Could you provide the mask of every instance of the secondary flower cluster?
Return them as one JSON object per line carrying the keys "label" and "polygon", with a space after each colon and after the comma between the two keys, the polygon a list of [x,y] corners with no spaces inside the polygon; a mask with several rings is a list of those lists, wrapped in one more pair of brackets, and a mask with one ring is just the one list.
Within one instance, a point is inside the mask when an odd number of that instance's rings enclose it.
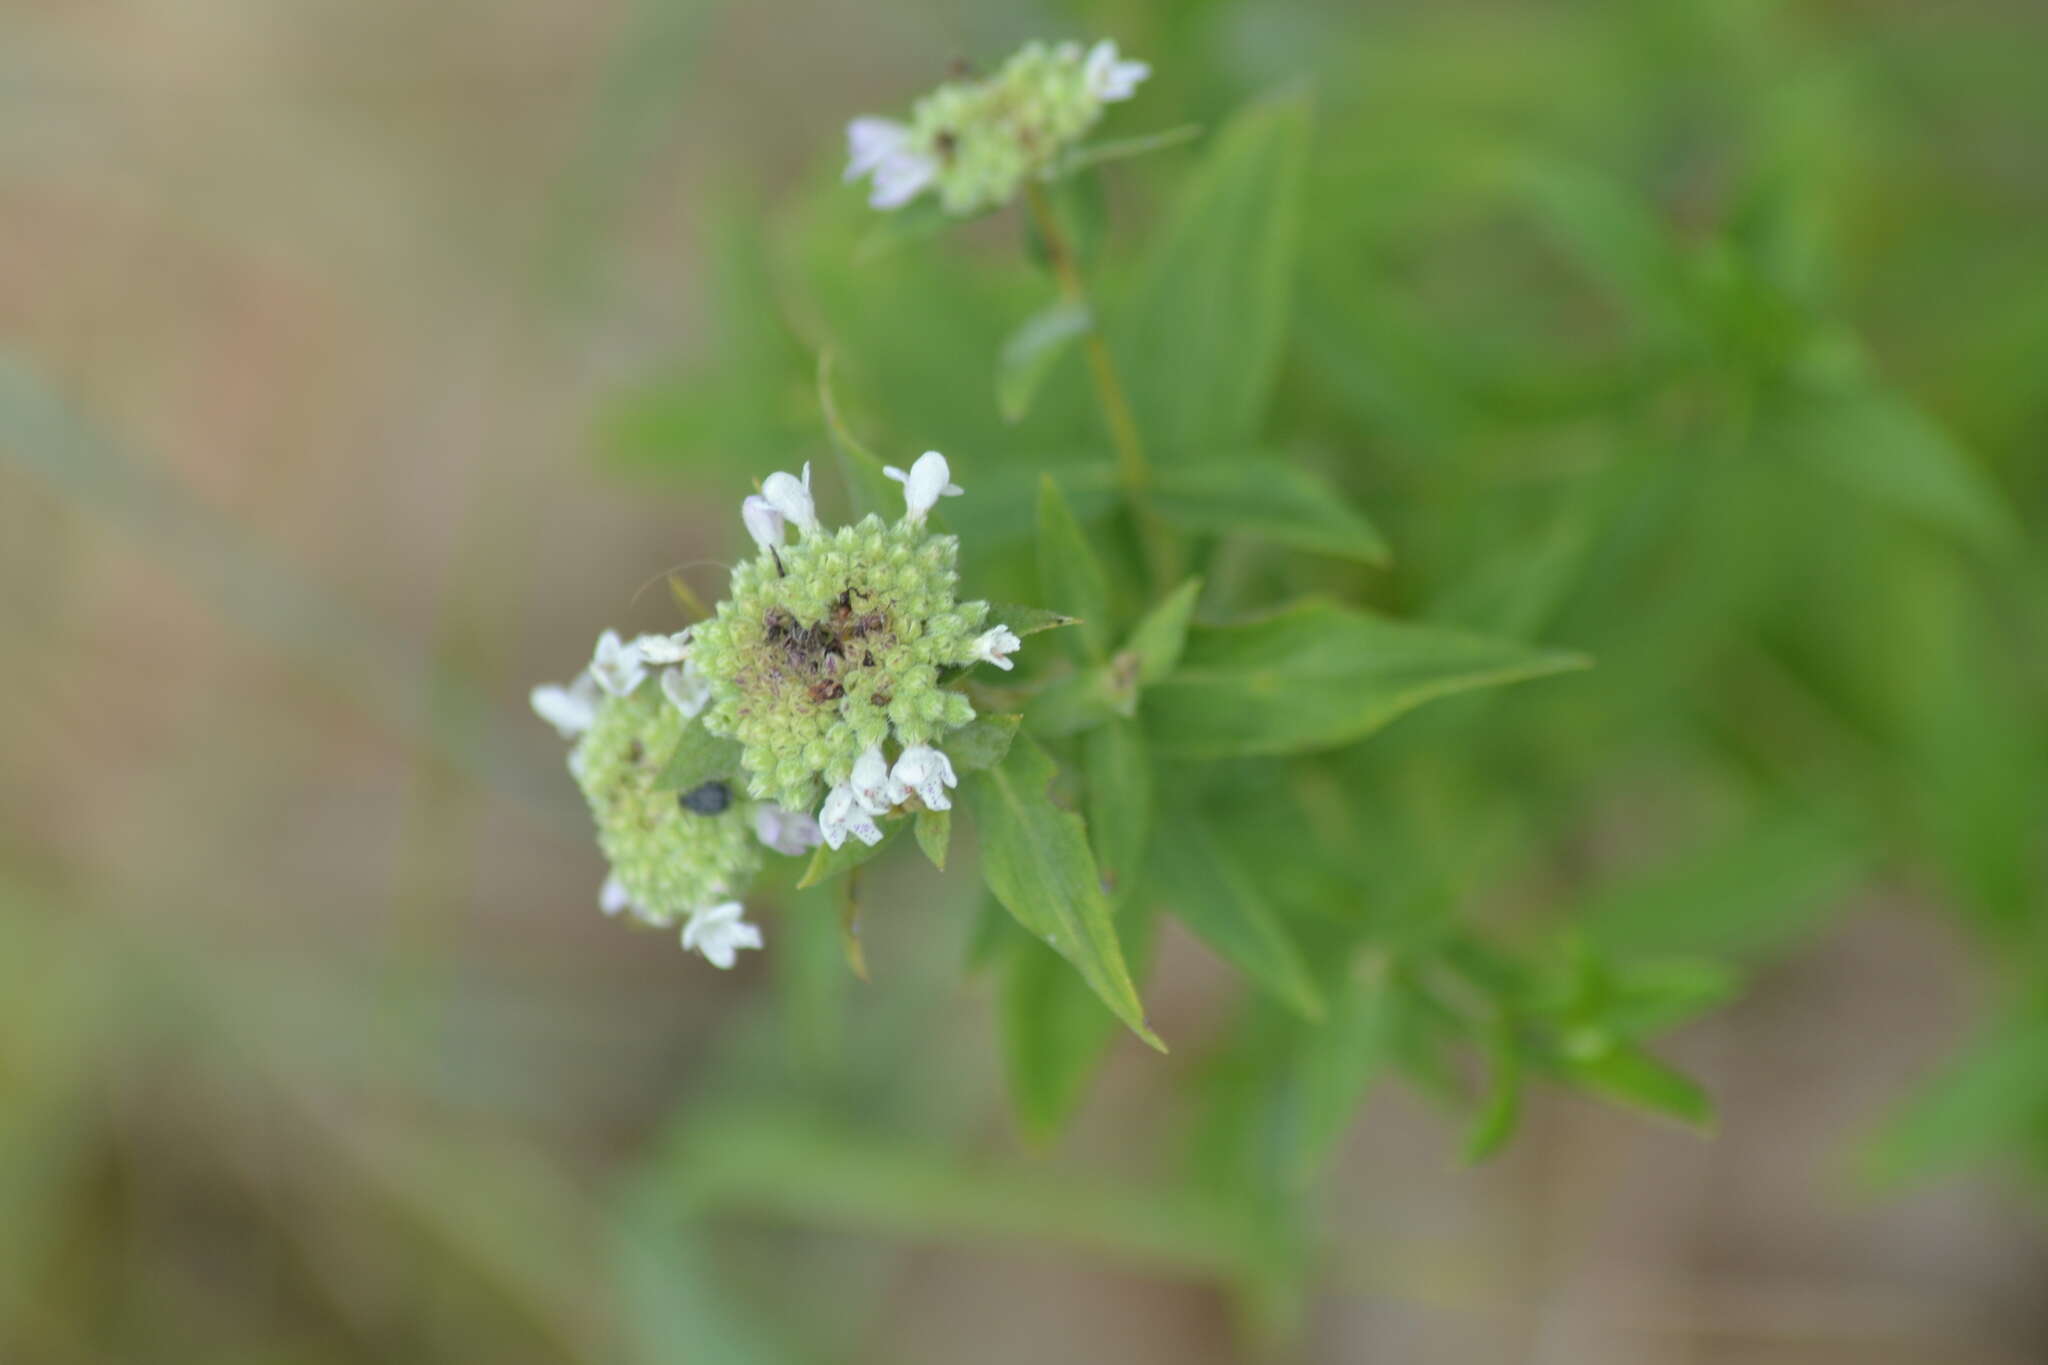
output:
{"label": "secondary flower cluster", "polygon": [[872,176],[871,206],[894,210],[935,186],[945,211],[962,216],[1009,202],[1028,176],[1050,174],[1060,156],[1099,120],[1106,104],[1130,98],[1151,69],[1143,62],[1121,60],[1115,43],[1106,39],[1085,52],[1079,44],[1027,44],[990,78],[947,83],[917,102],[908,123],[873,117],[856,118],[848,127],[849,159],[846,179]]}
{"label": "secondary flower cluster", "polygon": [[[682,924],[682,943],[722,968],[763,941],[736,898],[762,867],[762,847],[793,857],[823,842],[836,849],[849,837],[879,843],[879,820],[914,801],[931,810],[947,810],[956,774],[938,742],[975,716],[965,696],[940,684],[941,672],[987,661],[1007,670],[1019,638],[1003,625],[987,625],[987,603],[955,601],[957,540],[929,532],[923,523],[939,497],[959,494],[943,456],[929,451],[908,470],[887,471],[905,486],[906,514],[891,526],[876,517],[828,532],[817,519],[806,465],[802,477],[775,473],[742,506],[742,518],[759,552],[734,570],[730,595],[710,619],[673,636],[647,635],[628,642],[606,631],[587,670],[569,685],[535,688],[531,704],[573,744],[569,765],[589,804],[611,872],[599,899],[603,910],[664,928]],[[663,772],[693,727],[739,743],[745,795],[723,779],[678,792],[662,781]]]}

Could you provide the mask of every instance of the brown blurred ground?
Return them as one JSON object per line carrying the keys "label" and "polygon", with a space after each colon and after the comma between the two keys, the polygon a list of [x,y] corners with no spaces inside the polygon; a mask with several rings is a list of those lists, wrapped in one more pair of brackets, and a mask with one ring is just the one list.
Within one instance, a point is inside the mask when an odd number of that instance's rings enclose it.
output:
{"label": "brown blurred ground", "polygon": [[[603,398],[650,363],[719,344],[693,331],[692,219],[701,167],[743,141],[770,186],[806,165],[848,107],[945,48],[901,15],[847,4],[764,7],[718,20],[696,86],[633,114],[630,174],[610,176],[598,121],[622,43],[649,12],[626,4],[17,4],[0,15],[0,336],[175,512],[0,469],[0,649],[11,694],[0,725],[0,867],[83,933],[288,960],[336,997],[326,1018],[364,1052],[371,1080],[297,1099],[326,1124],[391,1123],[398,1095],[433,1093],[423,1124],[511,1131],[563,1182],[592,1185],[642,1150],[735,1000],[764,986],[761,968],[712,982],[662,943],[621,936],[591,911],[600,870],[547,734],[523,713],[527,685],[571,670],[597,618],[625,628],[664,619],[658,594],[634,590],[672,561],[731,547],[731,509],[660,498],[594,474],[590,436]],[[1478,1173],[1455,1167],[1444,1125],[1401,1096],[1379,1097],[1353,1138],[1338,1192],[1344,1266],[1311,1315],[1316,1360],[1604,1362],[2017,1362],[2048,1358],[2034,1212],[1968,1186],[1872,1204],[1845,1177],[1847,1146],[1966,1025],[1966,966],[1927,918],[1878,909],[1807,952],[1684,1048],[1719,1093],[1727,1130],[1708,1143],[1588,1106],[1548,1099],[1506,1159]],[[178,1084],[104,1096],[134,1142],[124,1203],[138,1242],[107,1288],[131,1313],[293,1315],[301,1290],[264,1283],[262,1247],[215,1273],[201,1261],[213,1218],[236,1232],[279,1222],[279,1245],[368,1343],[406,1293],[379,1265],[380,1223],[247,1194],[298,1161],[297,1126],[252,1098],[246,1150],[221,1152],[218,1128],[180,1129]],[[1043,1250],[884,1249],[873,1360],[1228,1359],[1226,1313],[1209,1294]],[[1184,946],[1160,1009],[1210,1018],[1222,979]],[[383,1086],[379,1038],[403,1032],[441,1082]],[[1083,1147],[1115,1130],[1117,1102],[1103,1099],[1082,1122]],[[1146,1084],[1123,1055],[1103,1091]],[[175,1262],[191,1282],[131,1284]]]}

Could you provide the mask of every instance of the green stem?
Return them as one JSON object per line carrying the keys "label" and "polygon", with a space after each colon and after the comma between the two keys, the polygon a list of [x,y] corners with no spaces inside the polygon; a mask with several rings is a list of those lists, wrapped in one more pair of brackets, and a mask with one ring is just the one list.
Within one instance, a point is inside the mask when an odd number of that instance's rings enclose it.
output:
{"label": "green stem", "polygon": [[1119,480],[1138,531],[1155,589],[1163,590],[1178,578],[1178,553],[1168,528],[1159,520],[1150,500],[1151,471],[1137,423],[1113,356],[1097,322],[1075,251],[1042,185],[1026,184],[1026,201],[1064,299],[1084,310],[1089,320],[1084,345],[1097,398],[1116,451]]}

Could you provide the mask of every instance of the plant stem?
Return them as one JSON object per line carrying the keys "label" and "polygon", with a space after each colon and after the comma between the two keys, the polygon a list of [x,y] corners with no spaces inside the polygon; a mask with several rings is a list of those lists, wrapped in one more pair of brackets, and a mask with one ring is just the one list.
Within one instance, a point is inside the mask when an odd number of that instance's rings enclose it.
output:
{"label": "plant stem", "polygon": [[1077,256],[1051,202],[1041,184],[1026,183],[1026,201],[1064,299],[1086,311],[1089,325],[1083,340],[1097,397],[1117,455],[1119,480],[1138,531],[1155,589],[1163,590],[1178,577],[1178,554],[1169,531],[1153,510],[1150,498],[1151,473],[1142,438],[1113,356],[1097,322]]}

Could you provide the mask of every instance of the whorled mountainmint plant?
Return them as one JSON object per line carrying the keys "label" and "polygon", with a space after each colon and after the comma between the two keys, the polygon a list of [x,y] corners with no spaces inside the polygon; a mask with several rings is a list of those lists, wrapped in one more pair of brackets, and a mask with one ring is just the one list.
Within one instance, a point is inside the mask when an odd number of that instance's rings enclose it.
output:
{"label": "whorled mountainmint plant", "polygon": [[948,82],[917,102],[908,123],[873,117],[858,118],[848,125],[849,162],[846,179],[872,176],[871,206],[894,210],[933,187],[945,211],[962,216],[1008,203],[1029,177],[1051,174],[1062,155],[1099,121],[1107,104],[1130,98],[1151,70],[1145,63],[1120,59],[1115,42],[1104,40],[1085,52],[1078,43],[1025,45],[988,79]]}

